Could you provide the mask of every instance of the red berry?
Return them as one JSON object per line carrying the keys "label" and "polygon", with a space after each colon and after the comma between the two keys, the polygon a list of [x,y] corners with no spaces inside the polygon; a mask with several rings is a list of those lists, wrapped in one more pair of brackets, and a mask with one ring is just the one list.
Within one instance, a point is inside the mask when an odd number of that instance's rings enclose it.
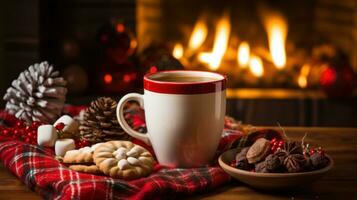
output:
{"label": "red berry", "polygon": [[38,127],[41,125],[42,125],[42,123],[37,121],[34,121],[32,124],[32,126],[37,128]]}
{"label": "red berry", "polygon": [[310,150],[310,155],[313,155],[315,152],[315,150],[313,149]]}
{"label": "red berry", "polygon": [[15,125],[15,127],[22,128],[24,125],[25,124],[21,121],[17,121]]}
{"label": "red berry", "polygon": [[231,163],[230,166],[235,167],[236,167],[236,160],[235,159],[233,160],[232,161]]}
{"label": "red berry", "polygon": [[31,137],[32,136],[32,132],[27,132],[26,135],[27,137]]}
{"label": "red berry", "polygon": [[273,138],[270,143],[272,144],[278,139],[275,138]]}
{"label": "red berry", "polygon": [[55,128],[58,130],[63,130],[63,129],[65,126],[65,124],[61,122],[57,124],[56,124]]}
{"label": "red berry", "polygon": [[27,126],[25,127],[25,131],[30,131],[32,128],[33,127]]}

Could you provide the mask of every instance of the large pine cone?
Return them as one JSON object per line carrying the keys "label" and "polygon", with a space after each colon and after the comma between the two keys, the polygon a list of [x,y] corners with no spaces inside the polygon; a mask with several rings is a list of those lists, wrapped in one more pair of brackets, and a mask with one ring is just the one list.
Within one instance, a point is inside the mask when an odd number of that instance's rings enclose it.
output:
{"label": "large pine cone", "polygon": [[84,114],[83,119],[79,128],[80,132],[80,137],[87,140],[93,144],[96,143],[113,140],[126,140],[131,137],[121,128],[119,124],[116,116],[116,112],[117,102],[109,97],[101,97],[91,103],[90,107],[87,108]]}
{"label": "large pine cone", "polygon": [[21,73],[18,78],[14,80],[4,96],[3,99],[7,101],[6,108],[5,108],[10,114],[14,114],[16,117],[28,122],[39,121],[46,123],[50,123],[57,119],[61,114],[67,93],[66,82],[63,78],[59,76],[59,72],[54,70],[53,66],[46,62],[39,63],[41,64],[36,63]]}

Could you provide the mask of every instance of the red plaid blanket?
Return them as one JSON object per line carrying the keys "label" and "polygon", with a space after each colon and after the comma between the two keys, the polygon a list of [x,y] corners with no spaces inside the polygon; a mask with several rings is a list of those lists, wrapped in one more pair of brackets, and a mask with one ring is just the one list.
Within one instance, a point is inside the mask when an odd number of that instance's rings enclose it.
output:
{"label": "red plaid blanket", "polygon": [[[59,162],[54,158],[54,153],[53,149],[41,147],[10,139],[11,138],[0,137],[0,159],[4,166],[8,169],[32,190],[36,192],[46,199],[154,199],[171,198],[203,192],[209,191],[230,181],[230,176],[227,174],[215,163],[210,166],[199,168],[182,169],[180,168],[167,168],[159,165],[155,166],[155,170],[150,176],[132,181],[125,181],[108,177],[75,172],[71,170]],[[217,154],[218,155],[223,151],[233,146],[238,147],[248,145],[258,137],[265,136],[270,133],[272,137],[277,134],[277,132],[266,130],[256,132],[245,137],[241,131],[226,129],[222,137]],[[226,123],[226,128],[230,127],[230,123]]]}

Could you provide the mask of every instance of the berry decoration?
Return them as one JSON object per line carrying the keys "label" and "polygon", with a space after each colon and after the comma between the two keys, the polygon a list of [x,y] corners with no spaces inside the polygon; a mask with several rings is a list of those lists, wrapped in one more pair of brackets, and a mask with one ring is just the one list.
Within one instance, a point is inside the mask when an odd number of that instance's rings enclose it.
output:
{"label": "berry decoration", "polygon": [[284,140],[280,140],[276,138],[274,138],[270,141],[271,147],[271,152],[274,153],[278,150],[284,148]]}
{"label": "berry decoration", "polygon": [[85,139],[78,139],[80,140],[76,140],[75,143],[76,149],[82,148],[90,145],[91,144],[90,141],[89,141]]}
{"label": "berry decoration", "polygon": [[23,141],[30,144],[37,144],[37,129],[42,123],[36,121],[30,124],[25,125],[27,124],[23,121],[19,120],[15,123],[15,126],[13,127],[2,127],[0,130],[0,136],[10,137],[13,139]]}

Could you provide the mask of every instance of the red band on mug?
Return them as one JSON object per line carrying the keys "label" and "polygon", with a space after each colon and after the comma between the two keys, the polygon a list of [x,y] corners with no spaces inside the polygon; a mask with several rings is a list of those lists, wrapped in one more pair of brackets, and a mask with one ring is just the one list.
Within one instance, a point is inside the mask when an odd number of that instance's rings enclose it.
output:
{"label": "red band on mug", "polygon": [[[201,71],[179,70],[170,70],[168,71],[162,71],[148,74],[144,76],[144,89],[152,92],[170,94],[198,94],[211,93],[226,90],[226,77],[220,74],[212,72]],[[192,82],[186,81],[188,82],[182,81],[167,81],[165,77],[176,77],[174,76],[185,77],[187,76],[194,77],[197,79],[212,79],[210,80],[196,81]]]}

